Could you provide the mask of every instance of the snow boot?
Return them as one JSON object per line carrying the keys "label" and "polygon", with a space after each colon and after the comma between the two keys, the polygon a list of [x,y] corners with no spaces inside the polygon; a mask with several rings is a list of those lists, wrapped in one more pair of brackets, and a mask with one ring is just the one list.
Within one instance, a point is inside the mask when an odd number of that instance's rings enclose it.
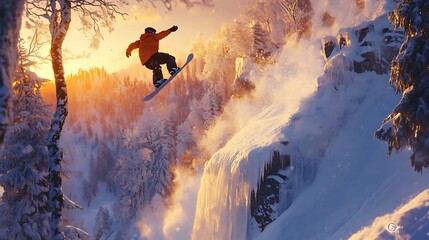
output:
{"label": "snow boot", "polygon": [[179,67],[175,67],[173,68],[169,71],[170,75],[173,75],[178,72],[180,68]]}
{"label": "snow boot", "polygon": [[154,86],[157,88],[161,86],[167,79],[160,79],[158,80],[154,83]]}

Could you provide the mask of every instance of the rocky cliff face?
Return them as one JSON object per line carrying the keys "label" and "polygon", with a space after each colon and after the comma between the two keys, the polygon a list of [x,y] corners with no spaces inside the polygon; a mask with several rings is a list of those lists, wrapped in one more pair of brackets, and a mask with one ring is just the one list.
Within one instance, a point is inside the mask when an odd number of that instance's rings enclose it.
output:
{"label": "rocky cliff face", "polygon": [[273,154],[271,163],[265,167],[264,172],[265,174],[257,190],[252,190],[250,203],[251,215],[257,223],[260,230],[263,231],[265,227],[276,219],[281,212],[290,205],[291,201],[284,199],[280,200],[281,196],[285,196],[280,193],[288,190],[289,180],[287,172],[290,165],[290,155],[281,155],[279,151],[274,151]]}
{"label": "rocky cliff face", "polygon": [[373,71],[379,74],[384,74],[388,72],[390,68],[390,63],[399,50],[400,45],[403,41],[404,35],[403,31],[398,29],[394,30],[387,19],[387,15],[385,15],[372,22],[362,24],[354,28],[341,30],[336,37],[332,36],[325,37],[322,41],[322,50],[324,58],[327,62],[334,58],[336,54],[341,54],[352,49],[357,53],[355,58],[352,61],[352,71],[359,73]]}

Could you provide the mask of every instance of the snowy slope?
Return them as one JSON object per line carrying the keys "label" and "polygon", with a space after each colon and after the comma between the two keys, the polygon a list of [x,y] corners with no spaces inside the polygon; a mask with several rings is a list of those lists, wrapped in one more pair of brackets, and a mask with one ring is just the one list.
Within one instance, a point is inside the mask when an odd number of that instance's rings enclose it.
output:
{"label": "snowy slope", "polygon": [[428,224],[429,212],[429,190],[426,189],[403,206],[393,212],[376,218],[372,224],[350,237],[351,240],[362,239],[389,239],[393,237],[407,239],[425,239],[429,238],[429,228]]}
{"label": "snowy slope", "polygon": [[[429,186],[427,172],[421,175],[414,172],[408,161],[409,153],[405,152],[386,159],[386,146],[377,142],[373,136],[374,130],[378,128],[380,121],[392,108],[397,101],[397,97],[392,92],[386,91],[388,89],[386,77],[375,77],[367,80],[372,82],[367,95],[358,108],[352,113],[344,127],[332,141],[320,163],[314,183],[299,195],[290,208],[274,222],[257,239],[344,239],[368,224],[376,217],[390,212]],[[386,226],[390,221],[385,221]]]}

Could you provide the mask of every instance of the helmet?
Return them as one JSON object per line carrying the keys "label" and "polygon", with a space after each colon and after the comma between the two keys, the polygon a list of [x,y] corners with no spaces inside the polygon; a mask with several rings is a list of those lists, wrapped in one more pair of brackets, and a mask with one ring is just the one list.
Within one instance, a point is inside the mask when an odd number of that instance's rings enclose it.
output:
{"label": "helmet", "polygon": [[155,29],[151,27],[147,27],[146,29],[145,27],[145,33],[151,33],[155,34],[156,32],[156,30]]}

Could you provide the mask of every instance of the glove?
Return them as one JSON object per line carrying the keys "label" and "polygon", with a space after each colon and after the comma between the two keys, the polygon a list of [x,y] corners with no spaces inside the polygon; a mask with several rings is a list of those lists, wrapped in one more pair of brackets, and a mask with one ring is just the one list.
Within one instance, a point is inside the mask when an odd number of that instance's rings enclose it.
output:
{"label": "glove", "polygon": [[131,52],[127,50],[126,52],[126,56],[128,59],[131,55]]}
{"label": "glove", "polygon": [[174,32],[178,30],[178,27],[174,25],[174,26],[169,29],[171,32]]}

